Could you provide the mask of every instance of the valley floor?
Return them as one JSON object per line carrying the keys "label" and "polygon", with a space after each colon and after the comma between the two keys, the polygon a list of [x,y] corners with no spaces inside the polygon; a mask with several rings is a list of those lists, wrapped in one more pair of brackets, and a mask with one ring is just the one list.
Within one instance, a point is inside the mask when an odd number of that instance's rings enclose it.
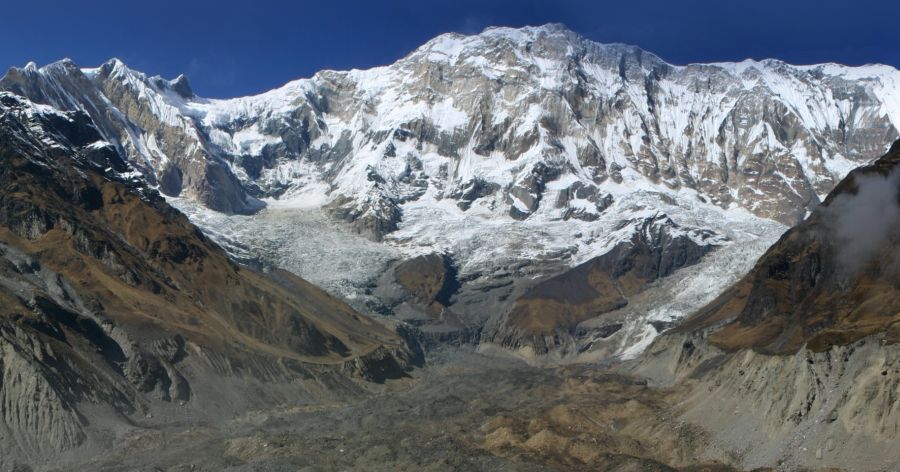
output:
{"label": "valley floor", "polygon": [[[139,431],[118,439],[112,450],[89,463],[77,465],[80,470],[205,471],[219,470],[240,471],[457,471],[509,471],[586,470],[641,471],[697,470],[726,471],[734,469],[714,464],[696,465],[708,443],[700,430],[671,419],[662,391],[649,388],[641,381],[610,373],[601,367],[584,365],[549,368],[533,367],[513,358],[487,357],[468,348],[447,348],[432,354],[428,367],[414,372],[412,377],[387,384],[382,392],[358,401],[329,404],[288,404],[265,411],[253,411],[219,424]],[[71,470],[72,463],[57,470]]]}

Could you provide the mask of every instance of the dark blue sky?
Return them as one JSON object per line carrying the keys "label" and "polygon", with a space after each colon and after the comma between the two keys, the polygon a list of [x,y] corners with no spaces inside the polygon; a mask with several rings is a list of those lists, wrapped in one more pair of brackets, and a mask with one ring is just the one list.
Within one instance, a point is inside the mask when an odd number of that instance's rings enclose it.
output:
{"label": "dark blue sky", "polygon": [[169,77],[186,72],[197,94],[215,98],[257,93],[322,69],[364,68],[393,62],[434,36],[447,31],[475,33],[490,25],[516,26],[560,22],[595,41],[633,43],[675,64],[773,57],[794,63],[839,62],[855,65],[878,62],[900,67],[900,2],[895,0],[795,1],[752,0],[684,1],[481,0],[313,1],[231,0],[209,1],[172,0],[112,1],[35,0],[2,3],[2,39],[0,66],[23,65],[31,59],[42,65],[67,56],[83,66],[95,66],[115,55],[137,70]]}

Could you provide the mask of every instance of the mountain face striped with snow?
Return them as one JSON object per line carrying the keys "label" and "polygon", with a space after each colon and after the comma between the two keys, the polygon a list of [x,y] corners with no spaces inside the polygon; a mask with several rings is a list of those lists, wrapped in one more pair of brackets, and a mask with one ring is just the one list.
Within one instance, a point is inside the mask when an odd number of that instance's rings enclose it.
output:
{"label": "mountain face striped with snow", "polygon": [[[900,120],[900,73],[887,66],[846,67],[832,64],[799,67],[772,60],[674,66],[634,46],[594,43],[558,25],[518,29],[496,28],[474,36],[443,34],[390,66],[345,72],[325,71],[261,95],[227,100],[196,98],[182,75],[171,82],[132,71],[116,59],[96,69],[80,69],[69,61],[9,70],[1,87],[62,109],[86,109],[109,139],[170,196],[185,192],[215,210],[244,213],[257,207],[253,197],[280,197],[316,185],[327,201],[379,237],[396,227],[404,205],[425,195],[456,200],[462,211],[482,197],[515,218],[526,219],[544,205],[556,205],[561,217],[594,218],[607,203],[604,182],[638,181],[647,185],[692,189],[719,207],[740,206],[760,216],[794,223],[852,168],[881,154],[896,135]],[[547,195],[547,184],[565,180],[570,198]]]}
{"label": "mountain face striped with snow", "polygon": [[[663,227],[680,234],[716,234],[695,244],[730,246],[693,275],[694,287],[669,288],[685,295],[700,286],[711,292],[737,277],[783,228],[802,219],[848,171],[883,154],[900,129],[900,72],[888,66],[849,67],[833,64],[795,66],[774,60],[677,66],[633,46],[594,43],[556,24],[518,29],[491,28],[478,35],[447,34],[437,37],[393,64],[367,70],[325,71],[260,95],[222,100],[196,97],[183,76],[170,81],[135,72],[116,59],[94,69],[82,69],[70,61],[11,69],[0,81],[0,88],[64,110],[84,110],[103,134],[163,194],[196,202],[214,211],[249,214],[268,204],[320,209],[351,224],[356,231],[412,254],[435,250],[451,253],[467,283],[487,280],[525,260],[546,260],[574,266],[612,250],[654,221],[672,221]],[[488,338],[507,339],[509,320],[502,315],[476,315],[485,305],[456,306],[461,319],[491,328]],[[669,319],[692,309],[704,299],[653,305],[654,316]],[[626,315],[617,325],[645,340],[649,326]],[[600,322],[588,320],[566,330],[609,332]],[[556,266],[517,273],[532,278],[560,269]],[[632,338],[617,348],[628,349]]]}

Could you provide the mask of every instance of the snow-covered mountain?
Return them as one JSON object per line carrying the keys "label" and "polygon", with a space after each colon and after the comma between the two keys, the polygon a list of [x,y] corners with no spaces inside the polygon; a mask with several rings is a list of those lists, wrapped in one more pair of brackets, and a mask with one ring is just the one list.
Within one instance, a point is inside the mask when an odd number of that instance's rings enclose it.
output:
{"label": "snow-covered mountain", "polygon": [[39,68],[34,65],[11,69],[0,82],[0,88],[64,110],[84,109],[104,135],[144,176],[235,252],[272,247],[264,256],[285,263],[330,244],[318,234],[309,237],[319,245],[284,248],[298,234],[296,225],[270,226],[274,214],[289,220],[304,212],[323,212],[383,245],[372,246],[341,233],[353,245],[322,266],[299,271],[316,282],[326,282],[324,273],[356,257],[355,248],[370,248],[374,262],[349,275],[351,290],[324,283],[333,291],[394,313],[401,299],[363,288],[386,271],[392,260],[433,251],[451,255],[461,285],[439,322],[486,329],[480,338],[518,346],[509,336],[522,330],[508,317],[512,302],[539,278],[556,274],[610,252],[656,221],[673,234],[709,235],[696,243],[719,248],[679,269],[682,278],[663,277],[613,311],[539,333],[550,347],[575,342],[577,350],[605,343],[604,351],[625,352],[660,329],[646,320],[672,320],[699,306],[740,275],[787,225],[799,221],[849,170],[884,153],[900,129],[900,72],[888,66],[790,65],[774,60],[677,66],[633,46],[594,43],[557,24],[517,29],[491,28],[478,35],[443,34],[391,65],[367,70],[325,71],[260,95],[223,100],[196,97],[183,76],[173,80],[150,77],[113,60],[95,69],[84,69],[67,60]]}

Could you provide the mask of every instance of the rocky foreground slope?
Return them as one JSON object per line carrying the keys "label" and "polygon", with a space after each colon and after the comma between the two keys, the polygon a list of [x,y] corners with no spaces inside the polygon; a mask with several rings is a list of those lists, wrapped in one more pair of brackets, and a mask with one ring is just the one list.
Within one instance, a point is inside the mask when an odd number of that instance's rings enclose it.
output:
{"label": "rocky foreground slope", "polygon": [[289,272],[277,271],[266,275],[238,265],[146,184],[82,112],[63,112],[0,92],[0,466],[5,470],[19,464],[53,463],[56,458],[88,456],[130,431],[181,422],[198,425],[226,418],[253,405],[277,403],[287,398],[312,402],[363,394],[367,383],[398,377],[420,359],[393,329],[355,312],[352,308]]}
{"label": "rocky foreground slope", "polygon": [[[559,25],[519,28],[491,28],[478,35],[443,34],[390,65],[362,71],[325,71],[260,95],[222,100],[197,97],[183,76],[170,81],[140,73],[115,59],[96,68],[83,68],[69,61],[10,69],[0,81],[1,88],[57,108],[87,112],[103,136],[153,185],[203,225],[209,234],[239,257],[260,257],[293,269],[362,309],[383,312],[416,322],[435,336],[489,340],[524,351],[576,353],[586,349],[618,356],[634,354],[665,326],[709,301],[697,291],[725,289],[789,225],[801,220],[850,169],[878,157],[899,134],[900,74],[888,66],[847,67],[834,64],[795,66],[772,60],[678,66],[633,46],[594,43]],[[525,314],[538,298],[527,294],[536,280],[555,276],[615,249],[625,256],[632,237],[650,225],[672,233],[648,238],[652,244],[679,239],[681,234],[710,234],[680,248],[649,247],[634,254],[671,253],[680,262],[631,285],[615,313],[589,317],[584,307],[566,308],[583,314],[544,318],[538,324]],[[460,289],[446,297],[443,316],[396,288],[394,265],[427,252],[450,259]],[[383,245],[376,246],[344,236],[343,227],[323,229],[352,247],[336,252],[294,226],[310,222],[302,214],[323,213]],[[676,288],[665,274],[674,268],[692,283]],[[326,252],[331,258],[316,266],[302,259]],[[356,255],[363,247],[372,262],[357,268]],[[353,267],[337,276],[331,267]],[[558,292],[545,300],[566,298]]]}
{"label": "rocky foreground slope", "polygon": [[876,163],[852,171],[808,218],[788,232],[762,256],[748,275],[673,331],[657,340],[640,359],[635,370],[662,384],[676,385],[681,418],[703,427],[741,466],[838,467],[850,470],[897,470],[900,466],[900,453],[895,446],[900,438],[900,259],[900,140]]}

